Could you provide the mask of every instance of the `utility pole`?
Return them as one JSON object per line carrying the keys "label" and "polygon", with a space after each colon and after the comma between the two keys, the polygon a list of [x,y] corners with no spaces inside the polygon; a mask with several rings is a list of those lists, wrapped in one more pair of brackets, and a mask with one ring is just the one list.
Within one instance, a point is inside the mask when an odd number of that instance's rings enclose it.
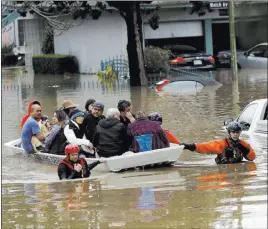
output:
{"label": "utility pole", "polygon": [[231,67],[234,78],[235,77],[237,76],[237,58],[236,45],[236,41],[235,24],[235,2],[234,0],[230,0],[229,3],[229,26],[230,36],[231,54]]}

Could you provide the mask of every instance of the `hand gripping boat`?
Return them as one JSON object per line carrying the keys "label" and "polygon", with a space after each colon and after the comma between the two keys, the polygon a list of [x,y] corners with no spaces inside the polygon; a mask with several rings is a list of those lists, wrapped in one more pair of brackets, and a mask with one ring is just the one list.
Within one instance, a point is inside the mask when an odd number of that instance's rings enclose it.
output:
{"label": "hand gripping boat", "polygon": [[[107,158],[106,162],[99,165],[94,169],[99,171],[114,172],[119,172],[119,171],[133,168],[138,167],[151,168],[155,166],[169,166],[176,162],[179,158],[183,150],[184,146],[180,146],[176,144],[170,144],[170,147],[166,148],[137,153],[129,154]],[[54,164],[58,165],[59,163],[65,156],[39,152],[29,156],[36,161],[42,163],[50,164]],[[28,157],[25,152],[24,149],[17,146],[15,146],[21,143],[21,139],[17,139],[6,143],[4,145],[11,155],[18,156]],[[87,162],[91,163],[99,159],[96,158],[86,158]]]}

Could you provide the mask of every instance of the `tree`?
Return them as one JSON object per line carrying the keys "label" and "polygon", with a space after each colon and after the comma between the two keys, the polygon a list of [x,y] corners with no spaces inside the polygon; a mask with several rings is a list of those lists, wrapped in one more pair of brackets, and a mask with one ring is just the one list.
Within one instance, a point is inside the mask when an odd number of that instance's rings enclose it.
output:
{"label": "tree", "polygon": [[93,6],[86,1],[76,2],[78,1],[37,1],[33,2],[29,1],[20,2],[16,1],[17,9],[21,16],[25,17],[28,11],[31,14],[36,14],[44,18],[48,23],[48,28],[51,32],[56,30],[60,33],[54,35],[58,35],[74,26],[78,24],[60,20],[59,17],[64,16],[71,16],[76,21],[80,20],[82,24],[88,14],[91,16],[93,20],[97,20],[101,15],[103,11],[113,11],[106,6],[115,7],[126,22],[128,39],[127,50],[129,63],[130,79],[130,86],[143,86],[147,85],[147,79],[144,65],[144,61],[142,43],[142,19],[141,14],[140,1],[114,1],[98,2]]}
{"label": "tree", "polygon": [[[59,20],[59,17],[64,16],[71,16],[75,20],[80,20],[82,24],[88,14],[91,16],[93,20],[97,20],[101,15],[103,10],[104,11],[112,12],[112,10],[107,8],[107,4],[111,7],[117,9],[126,22],[128,39],[127,48],[130,76],[130,86],[147,86],[147,80],[144,63],[144,58],[142,44],[142,16],[141,4],[147,3],[151,3],[151,1],[105,1],[99,1],[93,6],[89,5],[88,1],[17,1],[16,3],[18,12],[21,16],[25,17],[28,12],[32,14],[35,13],[48,21],[48,28],[52,32],[56,30],[60,32],[58,35],[76,25],[78,24],[75,23]],[[157,4],[155,10],[146,11],[150,13],[154,12],[152,16],[148,21],[152,29],[156,30],[158,28],[159,16],[156,12],[159,7]],[[205,4],[201,2],[196,2],[192,1],[193,7],[191,14],[197,12],[199,16],[205,15],[203,10]]]}

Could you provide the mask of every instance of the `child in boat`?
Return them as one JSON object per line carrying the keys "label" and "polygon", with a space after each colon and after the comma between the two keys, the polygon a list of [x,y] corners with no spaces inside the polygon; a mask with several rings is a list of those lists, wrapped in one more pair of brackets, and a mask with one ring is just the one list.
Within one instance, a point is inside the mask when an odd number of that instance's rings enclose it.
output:
{"label": "child in boat", "polygon": [[104,162],[107,160],[104,158],[100,158],[96,161],[88,165],[85,159],[83,158],[79,158],[79,155],[80,149],[78,145],[70,144],[65,147],[65,152],[66,156],[60,163],[58,167],[58,175],[60,180],[69,179],[88,178],[91,174],[91,170],[99,164]]}
{"label": "child in boat", "polygon": [[[165,129],[161,126],[165,133],[170,143],[176,144],[180,144],[180,142],[176,137],[176,136],[169,131]],[[148,119],[152,121],[156,121],[157,122],[161,125],[162,125],[162,116],[157,112],[153,112],[148,115]]]}
{"label": "child in boat", "polygon": [[[47,116],[43,115],[38,123],[40,128],[41,133],[44,137],[45,138],[47,137],[51,128],[49,121]],[[40,140],[35,136],[33,136],[31,140],[31,142],[35,151],[35,152],[40,151],[44,151],[44,146]]]}

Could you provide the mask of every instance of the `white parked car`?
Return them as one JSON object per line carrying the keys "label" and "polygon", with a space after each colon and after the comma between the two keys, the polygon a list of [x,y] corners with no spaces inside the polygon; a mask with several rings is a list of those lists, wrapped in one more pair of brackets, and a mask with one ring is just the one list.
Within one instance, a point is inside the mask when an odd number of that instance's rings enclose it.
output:
{"label": "white parked car", "polygon": [[238,54],[237,59],[238,68],[242,68],[261,69],[267,69],[268,49],[268,43],[262,43],[255,46],[247,51],[243,53]]}
{"label": "white parked car", "polygon": [[[241,134],[241,138],[248,138],[254,135],[267,138],[267,122],[268,114],[267,99],[268,98],[264,99],[255,100],[249,103],[240,114],[236,121],[240,122],[243,126],[243,129]],[[225,126],[229,124],[234,119],[230,118],[226,118],[224,122]]]}

